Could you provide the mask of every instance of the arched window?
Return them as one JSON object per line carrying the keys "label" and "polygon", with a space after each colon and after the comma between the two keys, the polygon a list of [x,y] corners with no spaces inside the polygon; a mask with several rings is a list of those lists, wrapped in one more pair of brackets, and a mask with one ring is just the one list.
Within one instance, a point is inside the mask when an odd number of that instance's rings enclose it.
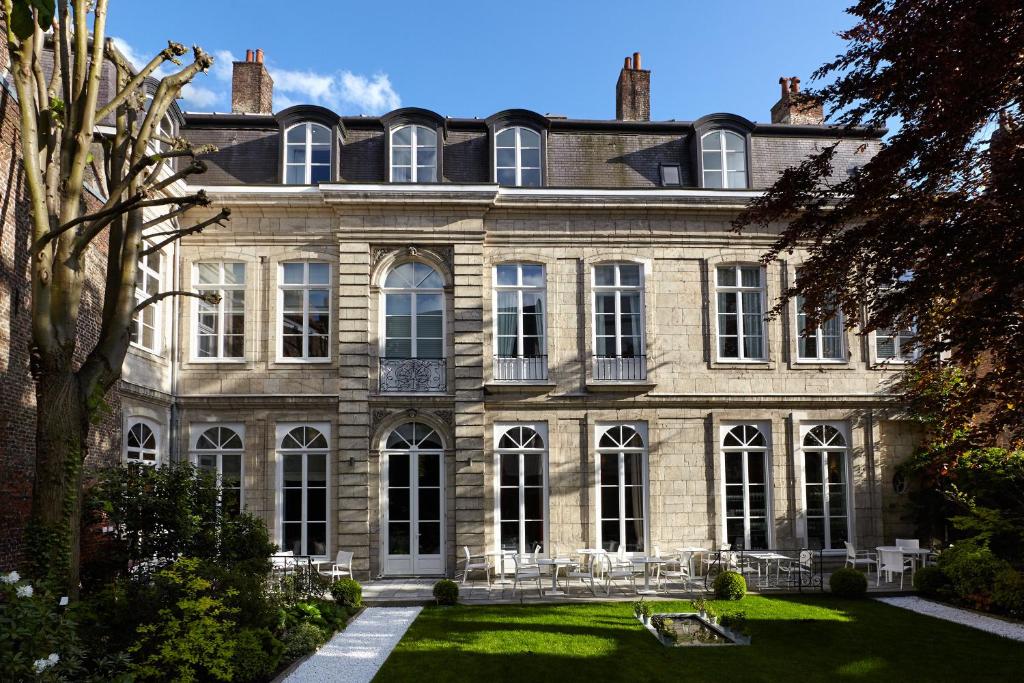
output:
{"label": "arched window", "polygon": [[443,391],[445,387],[444,340],[445,327],[444,314],[444,283],[441,274],[423,262],[406,262],[396,266],[387,275],[381,289],[383,321],[381,359],[381,391],[415,392]]}
{"label": "arched window", "polygon": [[547,491],[545,440],[543,436],[545,425],[519,425],[499,428],[495,460],[498,493],[496,506],[497,534],[500,549],[520,552],[531,552],[539,545],[542,552],[547,551],[546,530]]}
{"label": "arched window", "polygon": [[424,423],[408,422],[398,426],[387,436],[382,462],[386,491],[383,507],[387,551],[385,561],[385,573],[440,573],[444,566],[444,461],[443,442],[434,429]]}
{"label": "arched window", "polygon": [[748,188],[746,164],[746,147],[744,137],[734,132],[726,130],[714,130],[703,135],[701,139],[701,154],[703,174],[703,188]]}
{"label": "arched window", "polygon": [[726,427],[722,439],[725,539],[736,549],[765,549],[769,543],[768,518],[768,474],[767,463],[768,441],[760,426],[751,424]]}
{"label": "arched window", "polygon": [[197,467],[216,475],[220,488],[221,502],[224,510],[236,514],[242,510],[242,481],[244,446],[241,426],[215,426],[203,429],[196,439],[192,454],[192,460]]}
{"label": "arched window", "polygon": [[128,421],[128,427],[124,439],[124,456],[127,462],[152,465],[159,464],[160,459],[159,444],[156,425],[146,420],[138,418],[134,418]]}
{"label": "arched window", "polygon": [[495,177],[498,184],[505,186],[537,187],[541,185],[541,137],[539,133],[527,127],[511,127],[500,131],[495,137]]}
{"label": "arched window", "polygon": [[644,439],[636,425],[614,425],[600,429],[597,448],[598,482],[597,507],[599,546],[609,551],[644,552],[647,534],[646,515],[647,504],[646,453]]}
{"label": "arched window", "polygon": [[420,125],[406,125],[394,129],[390,132],[391,162],[390,178],[392,182],[417,182],[421,183],[437,181],[437,160],[438,148],[436,131]]}
{"label": "arched window", "polygon": [[806,538],[808,546],[813,549],[844,550],[844,542],[850,540],[849,507],[848,446],[846,437],[837,427],[826,424],[812,426],[803,437],[803,459],[805,488]]}
{"label": "arched window", "polygon": [[332,136],[329,128],[321,124],[306,122],[291,126],[285,132],[285,153],[284,180],[285,184],[313,184],[331,181],[332,151]]}
{"label": "arched window", "polygon": [[302,556],[326,557],[328,550],[328,467],[329,443],[326,435],[327,425],[278,425],[278,468],[280,487],[279,517],[281,549]]}

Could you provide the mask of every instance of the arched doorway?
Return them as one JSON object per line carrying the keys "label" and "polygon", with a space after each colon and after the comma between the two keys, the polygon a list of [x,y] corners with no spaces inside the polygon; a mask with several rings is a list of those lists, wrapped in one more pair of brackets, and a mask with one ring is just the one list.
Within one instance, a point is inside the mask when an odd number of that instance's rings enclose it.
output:
{"label": "arched doorway", "polygon": [[381,470],[383,494],[381,504],[382,508],[383,573],[387,575],[440,575],[445,573],[444,464],[443,441],[433,428],[423,423],[409,422],[397,426],[387,437],[382,455]]}

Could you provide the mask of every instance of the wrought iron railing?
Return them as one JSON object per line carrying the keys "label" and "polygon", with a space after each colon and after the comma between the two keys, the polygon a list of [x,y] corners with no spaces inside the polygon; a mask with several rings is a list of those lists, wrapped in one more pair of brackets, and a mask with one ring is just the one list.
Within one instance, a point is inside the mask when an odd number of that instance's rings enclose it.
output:
{"label": "wrought iron railing", "polygon": [[379,358],[379,386],[381,392],[423,393],[432,392],[444,392],[446,388],[446,360],[442,358],[386,358]]}
{"label": "wrought iron railing", "polygon": [[603,381],[644,380],[646,376],[646,356],[642,355],[632,356],[593,356],[593,379]]}
{"label": "wrought iron railing", "polygon": [[533,356],[516,357],[508,356],[495,356],[493,367],[495,381],[505,381],[509,382],[522,381],[542,381],[547,379],[547,355]]}
{"label": "wrought iron railing", "polygon": [[825,587],[822,552],[805,548],[795,549],[733,550],[718,550],[706,553],[702,561],[707,565],[704,572],[704,587],[709,590],[716,576],[724,571],[734,571],[742,574],[751,588],[759,591],[770,590],[824,591]]}

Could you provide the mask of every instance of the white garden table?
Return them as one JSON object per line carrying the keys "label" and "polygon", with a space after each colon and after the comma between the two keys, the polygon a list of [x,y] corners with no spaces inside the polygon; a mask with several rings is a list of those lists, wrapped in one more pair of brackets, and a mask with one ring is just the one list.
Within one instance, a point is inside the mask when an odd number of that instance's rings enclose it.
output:
{"label": "white garden table", "polygon": [[643,565],[644,579],[644,585],[642,590],[637,591],[638,594],[645,595],[651,595],[658,593],[650,588],[650,574],[649,567],[652,565],[664,564],[670,560],[668,558],[647,556],[629,557],[629,561],[636,565]]}
{"label": "white garden table", "polygon": [[544,592],[546,596],[565,596],[564,592],[558,589],[557,581],[558,569],[562,566],[568,566],[572,562],[570,558],[562,557],[554,558],[542,558],[537,560],[537,564],[541,566],[550,566],[552,569],[552,585],[550,590]]}
{"label": "white garden table", "polygon": [[505,561],[517,553],[513,550],[491,550],[484,553],[486,557],[498,558],[495,564],[496,573],[497,577],[495,581],[495,585],[512,585],[513,582],[505,578]]}
{"label": "white garden table", "polygon": [[709,551],[705,548],[697,546],[689,546],[687,547],[681,547],[674,549],[681,555],[680,560],[684,556],[686,557],[689,571],[691,577],[696,577],[694,566],[694,556],[698,553],[704,553]]}
{"label": "white garden table", "polygon": [[880,546],[875,549],[880,553],[883,551],[890,552],[898,552],[905,556],[910,556],[912,560],[911,576],[913,576],[919,561],[923,565],[924,561],[932,551],[928,548],[914,548],[899,546]]}

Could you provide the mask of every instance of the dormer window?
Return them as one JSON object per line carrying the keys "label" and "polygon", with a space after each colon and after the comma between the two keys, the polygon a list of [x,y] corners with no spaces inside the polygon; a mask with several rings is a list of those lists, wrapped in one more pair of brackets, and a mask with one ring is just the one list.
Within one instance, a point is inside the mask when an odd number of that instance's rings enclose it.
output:
{"label": "dormer window", "polygon": [[746,146],[744,137],[732,131],[724,130],[714,130],[703,135],[701,139],[701,156],[704,188],[739,189],[747,189]]}
{"label": "dormer window", "polygon": [[520,127],[511,127],[500,131],[495,138],[495,176],[498,184],[504,186],[539,187],[541,183],[541,135],[530,128]]}
{"label": "dormer window", "polygon": [[391,130],[391,181],[420,183],[437,182],[437,132],[421,125],[406,125]]}
{"label": "dormer window", "polygon": [[330,129],[324,125],[308,122],[294,125],[286,130],[284,180],[285,184],[314,184],[331,181],[332,143]]}

